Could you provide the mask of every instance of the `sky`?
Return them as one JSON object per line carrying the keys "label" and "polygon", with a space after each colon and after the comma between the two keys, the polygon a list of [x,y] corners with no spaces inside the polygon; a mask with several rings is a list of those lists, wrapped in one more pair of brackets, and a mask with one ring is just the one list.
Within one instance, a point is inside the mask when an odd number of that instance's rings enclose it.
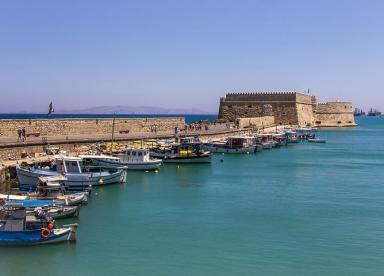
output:
{"label": "sky", "polygon": [[56,110],[71,110],[105,105],[156,106],[171,108],[197,108],[205,111],[218,112],[219,97],[231,92],[282,91],[305,91],[309,88],[320,102],[336,100],[353,101],[355,106],[366,108],[374,107],[384,110],[384,1],[364,0],[279,0],[134,0],[67,0],[63,1],[45,0],[0,0],[0,113],[27,111],[45,113],[50,101],[54,102]]}

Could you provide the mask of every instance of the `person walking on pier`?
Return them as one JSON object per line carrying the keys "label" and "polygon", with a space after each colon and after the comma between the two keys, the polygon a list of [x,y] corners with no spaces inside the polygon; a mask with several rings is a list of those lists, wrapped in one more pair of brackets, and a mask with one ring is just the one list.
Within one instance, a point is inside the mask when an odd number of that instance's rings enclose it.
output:
{"label": "person walking on pier", "polygon": [[17,129],[18,139],[18,141],[22,141],[22,131],[20,127]]}
{"label": "person walking on pier", "polygon": [[22,141],[25,142],[26,140],[26,130],[24,126],[22,129]]}

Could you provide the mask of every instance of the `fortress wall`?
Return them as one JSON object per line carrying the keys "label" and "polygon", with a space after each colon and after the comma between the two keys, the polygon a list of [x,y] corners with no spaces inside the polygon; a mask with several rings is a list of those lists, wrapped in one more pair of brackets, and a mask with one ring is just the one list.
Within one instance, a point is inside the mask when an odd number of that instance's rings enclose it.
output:
{"label": "fortress wall", "polygon": [[311,105],[298,103],[296,104],[297,116],[297,124],[301,126],[313,125],[311,124],[313,124],[313,105]]}
{"label": "fortress wall", "polygon": [[251,127],[253,126],[257,128],[258,129],[275,126],[275,120],[274,116],[263,116],[263,117],[243,118],[238,118],[237,121],[240,129],[241,128]]}
{"label": "fortress wall", "polygon": [[[42,136],[69,135],[94,134],[110,134],[112,131],[113,119],[96,119],[42,119],[20,120],[0,120],[0,132],[2,136],[9,137],[13,137],[17,136],[17,129],[20,127],[25,127],[27,134],[37,132]],[[128,130],[131,132],[150,132],[155,125],[158,131],[173,131],[175,127],[183,128],[185,124],[185,119],[181,117],[177,117],[173,118],[116,118],[115,123],[115,132]]]}
{"label": "fortress wall", "polygon": [[274,103],[272,104],[274,117],[275,117],[275,121],[276,125],[294,125],[298,124],[297,118],[298,119],[296,104],[295,102],[289,102],[287,103]]}
{"label": "fortress wall", "polygon": [[316,111],[314,115],[314,125],[321,127],[337,127],[354,126],[356,125],[355,120],[353,113],[353,107],[351,102],[330,102],[323,104],[318,104],[316,107]]}
{"label": "fortress wall", "polygon": [[[295,125],[300,123],[307,124],[311,124],[312,120],[312,110],[313,104],[316,99],[312,96],[306,94],[291,92],[280,92],[276,93],[230,93],[220,99],[219,118],[224,121],[234,121],[238,118],[258,117],[274,114],[276,125]],[[269,105],[272,109],[270,113],[266,114],[265,111],[265,105]]]}
{"label": "fortress wall", "polygon": [[261,104],[256,104],[252,102],[247,102],[243,101],[245,102],[221,102],[220,107],[219,119],[221,119],[225,121],[229,121],[234,122],[237,118],[248,117],[257,117],[264,116],[263,111],[263,105]]}
{"label": "fortress wall", "polygon": [[[295,102],[286,102],[282,103],[276,102],[271,102],[268,104],[264,103],[250,102],[222,102],[221,104],[219,118],[223,121],[229,121],[233,122],[239,118],[260,117],[274,115],[276,124],[281,125],[293,124],[297,124],[297,115],[296,106]],[[266,106],[270,106],[271,110],[270,112],[266,112]]]}

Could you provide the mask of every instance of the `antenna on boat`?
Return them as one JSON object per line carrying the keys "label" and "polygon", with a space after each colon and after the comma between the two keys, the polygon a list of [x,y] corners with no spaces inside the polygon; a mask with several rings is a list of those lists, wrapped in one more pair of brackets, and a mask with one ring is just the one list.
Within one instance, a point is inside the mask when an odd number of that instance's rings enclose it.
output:
{"label": "antenna on boat", "polygon": [[112,155],[114,141],[114,137],[115,123],[116,113],[114,113],[113,121],[112,130],[111,144],[110,151]]}

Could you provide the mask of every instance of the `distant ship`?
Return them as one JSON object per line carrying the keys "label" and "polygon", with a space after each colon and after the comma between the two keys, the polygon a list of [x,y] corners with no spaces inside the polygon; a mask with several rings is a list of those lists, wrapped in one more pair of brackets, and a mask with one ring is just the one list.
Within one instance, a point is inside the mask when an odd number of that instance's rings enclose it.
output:
{"label": "distant ship", "polygon": [[376,109],[373,109],[371,108],[368,113],[368,116],[381,116],[381,112]]}
{"label": "distant ship", "polygon": [[355,108],[354,112],[354,116],[363,116],[367,114],[361,109],[357,108]]}

